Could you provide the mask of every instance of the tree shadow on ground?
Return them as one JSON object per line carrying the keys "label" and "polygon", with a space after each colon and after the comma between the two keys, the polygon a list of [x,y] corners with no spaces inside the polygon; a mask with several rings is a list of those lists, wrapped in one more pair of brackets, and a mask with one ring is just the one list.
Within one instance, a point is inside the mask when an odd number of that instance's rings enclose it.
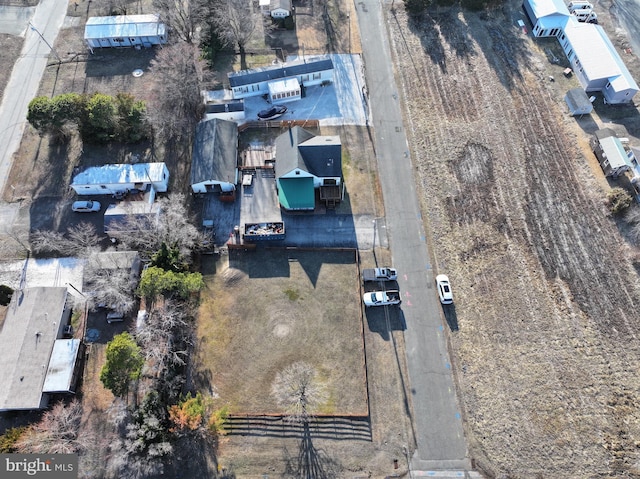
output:
{"label": "tree shadow on ground", "polygon": [[217,475],[218,461],[216,456],[217,444],[217,439],[208,435],[203,437],[192,435],[188,435],[178,440],[174,445],[175,455],[165,468],[164,473],[164,477],[179,477],[193,479],[199,478],[206,479],[220,477],[227,479],[235,478],[235,474],[228,471],[222,476]]}
{"label": "tree shadow on ground", "polygon": [[[408,23],[410,30],[419,37],[425,55],[429,56],[434,64],[438,66],[443,74],[448,73],[447,54],[448,50],[459,60],[475,57],[478,53],[476,46],[484,52],[485,56],[505,87],[511,90],[515,85],[515,79],[521,79],[521,67],[530,63],[531,53],[525,37],[512,19],[519,13],[509,11],[507,7],[482,12],[477,14],[458,6],[433,8],[416,15],[410,16]],[[475,28],[473,16],[486,23],[486,27],[481,29]],[[392,10],[393,22],[396,22],[396,11]],[[416,75],[423,75],[416,69]]]}
{"label": "tree shadow on ground", "polygon": [[308,421],[304,421],[303,426],[303,435],[296,457],[290,456],[286,448],[284,452],[285,456],[285,470],[283,476],[287,478],[304,479],[331,479],[340,477],[341,466],[335,459],[328,457],[324,451],[320,449],[316,449],[313,443]]}

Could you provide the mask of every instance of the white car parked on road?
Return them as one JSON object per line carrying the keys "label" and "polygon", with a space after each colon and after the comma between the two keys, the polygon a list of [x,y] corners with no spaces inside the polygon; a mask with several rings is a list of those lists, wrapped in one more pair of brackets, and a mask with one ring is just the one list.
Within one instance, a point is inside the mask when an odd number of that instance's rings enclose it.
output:
{"label": "white car parked on road", "polygon": [[443,274],[436,276],[436,280],[439,298],[442,304],[453,304],[453,297],[449,280],[447,276]]}

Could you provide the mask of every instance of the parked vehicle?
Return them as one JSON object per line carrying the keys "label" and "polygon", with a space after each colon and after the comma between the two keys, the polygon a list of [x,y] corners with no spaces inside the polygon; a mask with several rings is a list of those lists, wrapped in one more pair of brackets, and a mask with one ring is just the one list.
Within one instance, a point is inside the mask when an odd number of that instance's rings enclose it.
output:
{"label": "parked vehicle", "polygon": [[101,207],[100,203],[96,201],[77,201],[72,204],[72,210],[75,212],[95,212],[100,211]]}
{"label": "parked vehicle", "polygon": [[363,297],[364,304],[368,307],[373,306],[396,305],[401,303],[401,297],[399,291],[395,290],[390,290],[386,291],[377,291],[365,293]]}
{"label": "parked vehicle", "polygon": [[593,4],[588,1],[587,1],[581,0],[583,1],[573,1],[569,3],[567,7],[570,13],[572,13],[577,10],[582,10],[586,9],[591,10],[593,9]]}
{"label": "parked vehicle", "polygon": [[451,288],[449,280],[447,276],[443,274],[436,276],[436,281],[440,302],[443,304],[453,304],[453,297]]}
{"label": "parked vehicle", "polygon": [[111,323],[124,321],[124,317],[125,317],[124,313],[117,311],[110,311],[107,315],[107,323],[111,324]]}
{"label": "parked vehicle", "polygon": [[594,11],[586,9],[576,10],[572,12],[572,15],[576,16],[579,22],[587,23],[598,24],[597,15]]}
{"label": "parked vehicle", "polygon": [[379,281],[393,281],[397,280],[397,270],[393,268],[387,267],[377,268],[363,269],[362,274],[363,280],[364,282]]}
{"label": "parked vehicle", "polygon": [[273,120],[278,118],[287,112],[287,107],[283,105],[276,105],[266,110],[260,111],[257,116],[259,120],[266,121]]}

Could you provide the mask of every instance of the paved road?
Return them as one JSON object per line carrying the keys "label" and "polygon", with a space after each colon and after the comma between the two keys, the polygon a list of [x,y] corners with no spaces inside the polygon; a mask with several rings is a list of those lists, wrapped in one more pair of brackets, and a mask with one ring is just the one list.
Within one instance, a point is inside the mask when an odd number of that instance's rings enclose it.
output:
{"label": "paved road", "polygon": [[[40,82],[50,54],[50,48],[34,30],[27,28],[25,36],[25,41],[20,57],[13,67],[12,73],[0,106],[0,192],[5,188],[11,165],[13,155],[18,149],[26,122],[28,104],[37,93]],[[31,22],[42,35],[49,45],[53,45],[59,30],[62,25],[67,9],[68,0],[42,0],[36,9]]]}
{"label": "paved road", "polygon": [[[640,55],[640,4],[639,0],[616,0],[614,6],[613,10],[620,23],[626,31],[628,35],[635,55]],[[598,5],[595,1],[595,11],[597,12],[600,7]]]}
{"label": "paved road", "polygon": [[469,470],[470,466],[451,370],[440,306],[434,290],[434,267],[430,263],[428,248],[415,187],[415,182],[402,119],[400,104],[401,99],[394,80],[388,38],[379,0],[365,0],[355,2],[361,34],[369,100],[372,109],[370,122],[373,127],[380,178],[384,198],[386,222],[394,265],[400,272],[399,284],[403,294],[402,310],[407,326],[405,333],[414,427],[418,446],[411,460],[414,477],[422,475],[437,476],[426,471],[447,470]]}

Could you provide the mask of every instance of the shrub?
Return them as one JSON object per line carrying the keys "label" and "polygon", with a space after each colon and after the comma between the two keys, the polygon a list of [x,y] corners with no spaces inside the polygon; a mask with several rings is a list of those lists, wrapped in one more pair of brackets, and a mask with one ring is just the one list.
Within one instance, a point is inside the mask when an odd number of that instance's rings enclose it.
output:
{"label": "shrub", "polygon": [[625,189],[618,187],[614,187],[607,193],[607,197],[606,201],[609,209],[612,214],[619,214],[625,211],[632,203],[633,199],[629,193]]}
{"label": "shrub", "polygon": [[15,453],[17,450],[16,444],[24,432],[28,428],[24,427],[11,428],[6,431],[0,438],[0,453]]}
{"label": "shrub", "polygon": [[121,397],[127,394],[129,382],[139,378],[144,361],[139,348],[132,336],[129,333],[125,332],[115,336],[107,345],[106,352],[106,361],[100,373],[100,379],[104,386],[112,391],[115,396]]}
{"label": "shrub", "polygon": [[10,287],[6,285],[0,285],[0,305],[6,306],[10,303],[14,290]]}

